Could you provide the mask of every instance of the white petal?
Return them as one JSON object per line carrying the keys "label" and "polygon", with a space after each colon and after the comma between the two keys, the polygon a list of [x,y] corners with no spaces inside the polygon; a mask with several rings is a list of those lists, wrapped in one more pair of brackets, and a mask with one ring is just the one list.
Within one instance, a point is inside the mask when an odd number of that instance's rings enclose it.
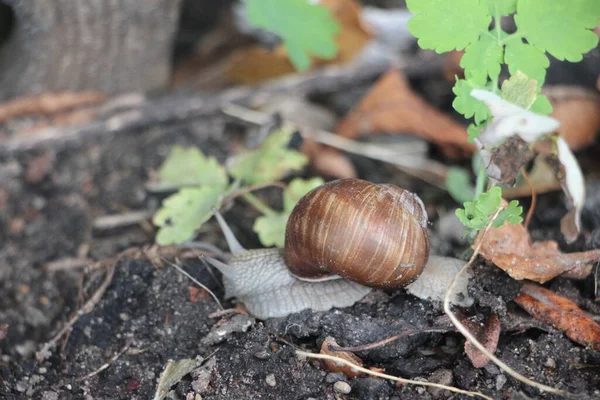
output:
{"label": "white petal", "polygon": [[558,157],[565,170],[564,186],[575,211],[575,223],[578,230],[580,229],[580,215],[581,209],[585,200],[585,193],[584,178],[579,165],[574,155],[567,144],[561,136],[557,139]]}

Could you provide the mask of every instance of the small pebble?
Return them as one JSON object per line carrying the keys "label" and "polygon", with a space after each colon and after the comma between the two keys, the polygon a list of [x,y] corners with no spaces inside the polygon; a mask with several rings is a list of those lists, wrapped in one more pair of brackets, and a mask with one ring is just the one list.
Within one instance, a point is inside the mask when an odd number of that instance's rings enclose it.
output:
{"label": "small pebble", "polygon": [[42,400],[58,400],[58,393],[51,391],[45,391],[42,395]]}
{"label": "small pebble", "polygon": [[255,358],[262,360],[264,360],[269,359],[271,355],[270,354],[266,349],[262,349],[262,350],[257,351],[253,354]]}
{"label": "small pebble", "polygon": [[507,381],[507,379],[505,375],[501,374],[497,376],[496,381],[496,390],[499,391],[501,390],[504,385]]}
{"label": "small pebble", "polygon": [[351,386],[347,383],[343,381],[337,381],[333,386],[335,392],[342,394],[349,394],[351,391]]}
{"label": "small pebble", "polygon": [[554,359],[550,358],[548,358],[545,363],[544,365],[549,368],[553,368],[552,369],[556,368],[556,363]]}
{"label": "small pebble", "polygon": [[270,374],[266,376],[265,380],[266,382],[269,386],[274,387],[276,386],[276,379],[274,374]]}

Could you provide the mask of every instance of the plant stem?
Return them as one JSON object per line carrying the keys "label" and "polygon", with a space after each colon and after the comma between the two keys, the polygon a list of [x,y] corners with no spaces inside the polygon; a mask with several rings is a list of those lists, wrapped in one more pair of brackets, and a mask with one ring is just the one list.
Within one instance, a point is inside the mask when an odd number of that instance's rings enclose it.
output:
{"label": "plant stem", "polygon": [[476,199],[483,193],[485,185],[487,179],[486,174],[485,167],[481,161],[477,175],[475,191],[475,195],[474,198]]}
{"label": "plant stem", "polygon": [[267,205],[253,194],[251,193],[243,193],[241,197],[257,210],[266,216],[274,216],[276,213]]}

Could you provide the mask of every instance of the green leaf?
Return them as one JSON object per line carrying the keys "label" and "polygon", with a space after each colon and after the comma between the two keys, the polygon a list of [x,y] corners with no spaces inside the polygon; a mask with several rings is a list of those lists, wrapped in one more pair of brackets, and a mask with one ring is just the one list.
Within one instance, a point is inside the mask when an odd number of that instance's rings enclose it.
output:
{"label": "green leaf", "polygon": [[504,81],[501,87],[502,95],[503,99],[524,109],[529,109],[536,99],[538,90],[538,85],[537,81],[530,79],[524,74],[518,71],[508,79]]}
{"label": "green leaf", "polygon": [[315,177],[307,180],[298,178],[291,181],[288,186],[283,195],[283,205],[284,211],[291,212],[294,207],[300,199],[302,197],[307,193],[313,189],[324,184],[324,180],[319,177]]}
{"label": "green leaf", "polygon": [[253,229],[258,235],[261,242],[264,246],[274,246],[283,248],[285,239],[285,228],[291,212],[299,200],[303,196],[311,190],[324,183],[323,179],[319,177],[306,180],[297,178],[290,182],[283,194],[283,212],[275,213],[257,218],[254,224]]}
{"label": "green leaf", "polygon": [[192,238],[196,232],[204,222],[211,218],[213,206],[218,208],[222,197],[226,190],[226,186],[205,186],[198,188],[183,188],[177,193],[166,198],[163,202],[162,207],[154,216],[153,220],[154,224],[160,228],[156,236],[156,242],[160,245],[168,245],[181,243]]}
{"label": "green leaf", "polygon": [[529,110],[538,114],[547,115],[551,114],[553,110],[551,103],[545,95],[538,94],[535,100],[531,106]]}
{"label": "green leaf", "polygon": [[453,167],[449,169],[446,180],[446,186],[449,193],[453,198],[453,199],[459,203],[463,203],[472,200],[474,195],[474,189],[471,184],[471,178],[465,169],[461,168]]}
{"label": "green leaf", "polygon": [[517,0],[487,0],[488,4],[489,14],[494,17],[497,13],[500,16],[507,16],[515,12],[517,4]]}
{"label": "green leaf", "polygon": [[468,138],[468,142],[471,143],[475,143],[474,140],[475,138],[479,137],[482,131],[488,123],[485,123],[481,125],[471,124],[467,127]]}
{"label": "green leaf", "polygon": [[600,17],[600,0],[581,0],[559,1],[537,0],[522,0],[518,2],[515,20],[519,32],[523,33],[527,41],[532,45],[550,53],[559,60],[567,60],[573,62],[581,61],[584,54],[596,47],[598,43],[598,36],[591,30],[598,25]]}
{"label": "green leaf", "polygon": [[488,35],[482,35],[478,41],[468,46],[460,62],[460,66],[464,68],[466,78],[470,78],[479,71],[485,72],[492,80],[499,76],[503,59],[503,48],[499,45],[495,39]]}
{"label": "green leaf", "polygon": [[503,226],[507,222],[510,224],[520,224],[523,220],[522,216],[523,208],[519,204],[517,200],[512,200],[505,209],[500,212],[497,217],[492,226],[498,228]]}
{"label": "green leaf", "polygon": [[438,54],[455,49],[460,50],[477,41],[481,32],[488,30],[491,20],[488,14],[488,7],[485,2],[478,0],[406,0],[407,8],[416,15],[408,21],[408,29],[418,40],[419,46],[423,49],[435,50]]}
{"label": "green leaf", "polygon": [[253,230],[257,233],[262,244],[268,247],[273,246],[283,248],[285,240],[285,229],[290,213],[276,213],[272,215],[257,217],[253,226]]}
{"label": "green leaf", "polygon": [[550,64],[549,60],[543,51],[529,44],[524,43],[519,40],[513,40],[506,43],[505,56],[505,61],[508,66],[510,74],[513,75],[519,70],[529,77],[537,81],[540,87],[543,85],[546,74],[546,70]]}
{"label": "green leaf", "polygon": [[478,230],[484,228],[489,222],[492,214],[494,214],[499,207],[502,200],[500,187],[494,187],[487,192],[480,194],[478,198],[473,201],[463,203],[464,209],[456,209],[456,214],[462,224],[468,228]]}
{"label": "green leaf", "polygon": [[459,79],[453,88],[453,92],[456,96],[453,102],[454,109],[468,118],[474,117],[476,124],[480,124],[491,116],[488,107],[481,101],[471,96],[471,91],[476,88],[484,89],[485,87],[486,78],[484,74],[481,75],[467,79],[468,80]]}
{"label": "green leaf", "polygon": [[181,146],[175,145],[159,169],[158,174],[160,181],[160,185],[165,185],[171,187],[210,185],[226,185],[228,181],[226,170],[218,162],[214,157],[206,157],[198,148],[194,147],[185,148]]}
{"label": "green leaf", "polygon": [[279,130],[272,133],[262,144],[258,149],[245,152],[238,157],[229,169],[230,174],[235,178],[242,180],[249,185],[261,183],[270,182],[281,179],[288,173],[293,170],[300,170],[306,165],[308,161],[306,156],[299,152],[287,149],[290,140],[293,132],[283,130]]}
{"label": "green leaf", "polygon": [[313,4],[306,0],[246,0],[248,21],[255,26],[275,33],[280,36],[291,61],[298,70],[303,71],[310,67],[312,55],[327,59],[334,58],[338,51],[335,37],[340,30],[340,26],[327,8],[319,4]]}

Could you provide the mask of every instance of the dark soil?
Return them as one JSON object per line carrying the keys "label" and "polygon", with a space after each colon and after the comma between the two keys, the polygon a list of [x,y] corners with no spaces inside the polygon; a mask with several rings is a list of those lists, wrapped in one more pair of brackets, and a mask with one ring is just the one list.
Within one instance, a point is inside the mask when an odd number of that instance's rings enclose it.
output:
{"label": "dark soil", "polygon": [[[36,353],[99,286],[107,267],[91,271],[75,266],[52,272],[46,263],[80,256],[102,261],[130,248],[152,244],[154,232],[145,224],[99,232],[92,229],[95,217],[157,207],[161,197],[147,193],[144,185],[174,144],[196,145],[223,161],[234,139],[223,136],[224,121],[217,117],[181,125],[131,132],[102,143],[91,143],[41,154],[25,154],[0,161],[0,325],[7,325],[6,337],[0,340],[0,399],[152,399],[160,374],[169,360],[202,358],[198,369],[173,386],[169,395],[172,399],[194,399],[193,392],[205,399],[454,399],[463,397],[415,386],[396,386],[388,381],[364,377],[352,379],[322,369],[317,363],[295,357],[296,348],[316,352],[326,336],[333,336],[341,346],[355,346],[383,339],[405,330],[439,326],[448,328],[446,333],[416,334],[379,348],[357,353],[368,366],[383,368],[388,374],[448,383],[464,389],[480,391],[496,399],[559,398],[541,393],[511,378],[492,364],[475,370],[464,353],[464,338],[452,330],[439,305],[417,299],[400,290],[373,293],[353,307],[322,312],[305,311],[285,318],[261,321],[239,314],[211,317],[219,308],[209,296],[191,296],[192,283],[166,264],[161,266],[142,257],[126,257],[118,262],[113,280],[91,312],[80,317],[65,341],[60,341],[45,361],[36,362]],[[530,318],[511,301],[518,293],[521,285],[491,265],[478,261],[470,290],[477,303],[461,313],[480,321],[492,312],[499,314],[503,331],[496,355],[517,370],[540,383],[600,399],[600,353],[571,342],[563,333]],[[541,196],[532,228],[534,239],[560,238],[559,221],[565,211],[562,195]],[[588,188],[588,203],[584,216],[588,237],[562,249],[572,251],[600,245],[599,183],[592,182]],[[598,315],[592,276],[581,283],[557,278],[550,288],[575,300],[582,308]],[[250,226],[256,214],[239,202],[226,214],[245,247],[258,247]],[[197,261],[187,260],[182,267],[222,298],[221,280]],[[465,244],[441,238],[435,224],[430,235],[438,253],[461,255]],[[411,186],[435,209],[434,200],[451,205],[446,195],[412,180]],[[220,232],[212,222],[200,237],[225,249]],[[348,396],[334,392],[334,383],[347,380],[353,390]],[[363,166],[383,168],[378,178],[386,181],[389,170],[366,161]],[[108,362],[109,366],[91,377],[84,378]],[[208,334],[217,328],[226,333],[222,336]],[[374,176],[376,172],[365,170],[364,175]],[[29,169],[41,168],[37,175]],[[128,350],[114,359],[129,344]],[[598,150],[590,150],[593,159]]]}

